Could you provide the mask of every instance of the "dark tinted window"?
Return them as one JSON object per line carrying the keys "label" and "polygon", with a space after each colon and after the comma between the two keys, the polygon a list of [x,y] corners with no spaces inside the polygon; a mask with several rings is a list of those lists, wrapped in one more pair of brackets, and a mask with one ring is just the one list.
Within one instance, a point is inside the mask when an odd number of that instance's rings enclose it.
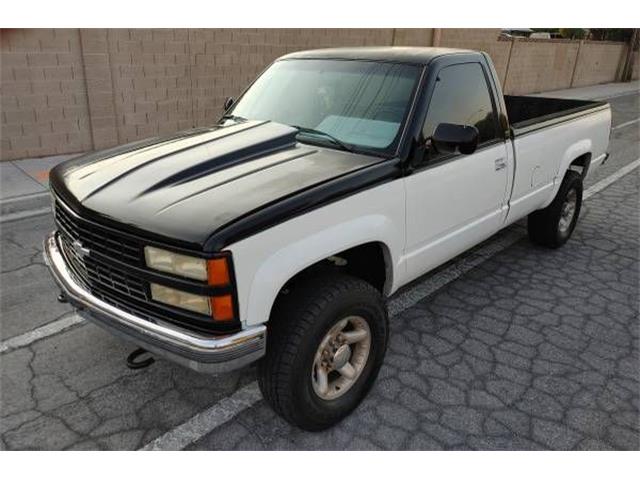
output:
{"label": "dark tinted window", "polygon": [[427,116],[423,130],[424,138],[429,139],[439,123],[449,123],[461,125],[472,125],[479,129],[480,135],[480,144],[497,138],[496,118],[484,73],[479,63],[469,63],[446,67],[440,70],[434,91],[429,106]]}

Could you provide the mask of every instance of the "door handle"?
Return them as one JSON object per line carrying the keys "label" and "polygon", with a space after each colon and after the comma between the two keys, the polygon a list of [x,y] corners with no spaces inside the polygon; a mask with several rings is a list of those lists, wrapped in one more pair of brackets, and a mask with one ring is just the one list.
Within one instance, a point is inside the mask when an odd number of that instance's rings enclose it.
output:
{"label": "door handle", "polygon": [[495,160],[495,170],[498,171],[503,169],[507,167],[507,162],[505,158],[499,158]]}

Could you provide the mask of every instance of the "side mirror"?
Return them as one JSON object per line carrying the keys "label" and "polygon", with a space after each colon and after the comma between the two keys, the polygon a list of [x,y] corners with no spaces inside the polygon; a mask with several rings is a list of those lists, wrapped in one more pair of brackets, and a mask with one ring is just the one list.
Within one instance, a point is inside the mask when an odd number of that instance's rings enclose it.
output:
{"label": "side mirror", "polygon": [[479,131],[475,126],[461,125],[445,123],[441,123],[436,128],[431,139],[432,144],[439,153],[455,153],[457,149],[461,154],[471,154],[477,149],[479,138]]}
{"label": "side mirror", "polygon": [[235,99],[232,97],[227,97],[227,98],[224,103],[224,105],[223,107],[225,112],[229,110],[233,105],[235,103]]}

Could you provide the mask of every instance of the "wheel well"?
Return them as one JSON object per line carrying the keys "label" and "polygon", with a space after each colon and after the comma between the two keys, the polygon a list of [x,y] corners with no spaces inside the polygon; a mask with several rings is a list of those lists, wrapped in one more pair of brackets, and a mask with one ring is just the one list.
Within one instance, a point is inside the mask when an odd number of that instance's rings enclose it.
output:
{"label": "wheel well", "polygon": [[388,284],[387,279],[390,275],[388,256],[388,251],[382,243],[376,242],[370,242],[336,253],[306,268],[298,273],[283,286],[281,293],[289,290],[294,287],[297,281],[310,275],[316,274],[320,271],[326,271],[334,269],[338,270],[366,281],[383,294]]}
{"label": "wheel well", "polygon": [[573,160],[569,166],[569,169],[576,171],[581,174],[582,177],[585,178],[588,170],[591,159],[591,153],[586,153]]}

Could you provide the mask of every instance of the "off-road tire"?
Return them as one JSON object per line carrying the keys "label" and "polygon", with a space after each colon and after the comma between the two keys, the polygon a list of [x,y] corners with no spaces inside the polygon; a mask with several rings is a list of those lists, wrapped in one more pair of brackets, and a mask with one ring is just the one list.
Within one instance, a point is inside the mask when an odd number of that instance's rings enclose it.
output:
{"label": "off-road tire", "polygon": [[[388,316],[385,302],[381,294],[366,281],[341,273],[333,272],[308,277],[297,284],[277,301],[268,324],[267,353],[258,366],[258,380],[261,391],[268,404],[288,422],[308,431],[319,431],[336,424],[358,406],[373,384],[384,359],[388,338]],[[337,321],[350,315],[358,315],[365,319],[371,331],[371,347],[368,359],[360,375],[351,388],[338,398],[326,401],[315,394],[312,385],[312,372],[314,357],[323,337]]]}

